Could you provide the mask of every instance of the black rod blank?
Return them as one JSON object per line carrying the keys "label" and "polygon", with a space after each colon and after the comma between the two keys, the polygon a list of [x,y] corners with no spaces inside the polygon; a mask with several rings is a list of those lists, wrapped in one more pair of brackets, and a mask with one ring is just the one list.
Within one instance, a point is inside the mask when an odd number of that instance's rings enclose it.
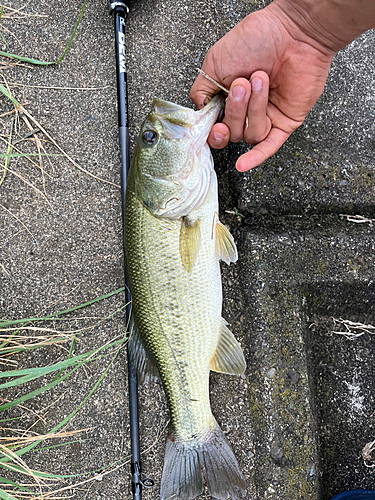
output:
{"label": "black rod blank", "polygon": [[[128,172],[130,167],[129,146],[128,113],[127,76],[125,42],[125,20],[129,11],[129,6],[127,1],[109,1],[108,5],[110,12],[114,14],[116,58],[118,112],[119,137],[121,170],[121,186],[122,210],[123,224],[125,221],[125,197]],[[133,500],[141,500],[142,492],[139,427],[138,398],[138,384],[136,367],[128,349],[127,355],[128,361],[129,410],[130,419],[131,457],[132,489]],[[126,273],[125,274],[126,325],[129,324],[131,305],[131,298]]]}

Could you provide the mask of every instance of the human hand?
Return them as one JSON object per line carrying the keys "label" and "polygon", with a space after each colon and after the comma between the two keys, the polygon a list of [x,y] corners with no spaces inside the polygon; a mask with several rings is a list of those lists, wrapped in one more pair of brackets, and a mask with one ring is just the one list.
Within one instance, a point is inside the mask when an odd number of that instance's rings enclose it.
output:
{"label": "human hand", "polygon": [[[237,160],[236,167],[239,171],[244,172],[259,165],[276,152],[287,139],[302,123],[322,92],[335,51],[305,33],[280,7],[278,1],[274,0],[269,6],[248,16],[229,32],[209,50],[203,63],[202,70],[222,85],[230,89],[225,108],[225,117],[222,123],[215,124],[211,131],[208,141],[211,147],[218,149],[225,147],[229,141],[238,142],[243,139],[254,147]],[[190,97],[200,110],[204,105],[204,100],[218,90],[216,86],[200,74],[191,89]]]}

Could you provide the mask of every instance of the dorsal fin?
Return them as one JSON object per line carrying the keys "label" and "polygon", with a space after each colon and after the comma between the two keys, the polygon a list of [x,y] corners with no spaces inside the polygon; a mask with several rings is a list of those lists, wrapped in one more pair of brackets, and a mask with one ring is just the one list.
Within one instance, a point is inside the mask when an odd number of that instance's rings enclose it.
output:
{"label": "dorsal fin", "polygon": [[222,319],[218,344],[215,353],[210,362],[210,368],[212,371],[236,375],[242,374],[246,369],[246,364],[242,348],[232,333],[228,328],[224,319]]}
{"label": "dorsal fin", "polygon": [[222,260],[228,264],[228,265],[232,262],[237,262],[238,256],[237,249],[234,240],[232,236],[228,230],[218,219],[215,213],[216,220],[215,227],[215,252],[218,259]]}
{"label": "dorsal fin", "polygon": [[200,245],[201,237],[200,228],[200,224],[198,219],[193,222],[187,217],[182,217],[182,220],[180,232],[180,240],[179,245],[181,260],[182,264],[186,271],[190,273],[196,260],[198,253]]}

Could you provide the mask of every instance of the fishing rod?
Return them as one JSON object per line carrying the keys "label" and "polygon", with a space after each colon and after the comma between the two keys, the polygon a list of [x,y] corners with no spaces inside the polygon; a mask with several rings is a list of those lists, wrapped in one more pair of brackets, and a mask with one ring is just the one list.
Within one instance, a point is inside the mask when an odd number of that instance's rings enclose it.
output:
{"label": "fishing rod", "polygon": [[[129,0],[112,1],[108,0],[109,13],[114,15],[116,58],[118,112],[119,137],[121,173],[121,190],[122,208],[123,228],[125,220],[125,198],[127,178],[130,166],[129,145],[128,112],[127,71],[126,62],[125,39],[125,21],[129,11]],[[128,371],[129,403],[130,427],[132,488],[133,500],[142,500],[142,486],[148,487],[152,487],[154,483],[151,479],[146,479],[142,480],[141,475],[140,447],[139,428],[138,392],[137,369],[128,349],[127,353]],[[126,307],[125,311],[126,325],[129,324],[131,309],[131,298],[125,270],[124,269],[125,285],[125,299]]]}

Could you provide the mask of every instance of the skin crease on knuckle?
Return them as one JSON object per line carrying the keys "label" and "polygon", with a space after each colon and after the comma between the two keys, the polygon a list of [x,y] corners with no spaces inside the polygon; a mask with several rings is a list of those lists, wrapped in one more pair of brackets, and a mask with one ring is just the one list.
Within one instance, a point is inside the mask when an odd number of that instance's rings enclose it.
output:
{"label": "skin crease on knuckle", "polygon": [[245,125],[244,136],[244,140],[249,144],[254,145],[264,140],[269,133],[272,127],[271,119],[267,114],[268,100],[269,84],[268,75],[264,72],[258,71],[253,74],[250,81],[252,88],[252,92],[248,106],[247,115],[248,119]]}
{"label": "skin crease on knuckle", "polygon": [[225,116],[223,122],[228,128],[230,132],[230,142],[240,142],[244,137],[244,124],[246,120],[246,115],[248,103],[251,96],[251,89],[249,81],[242,78],[241,79],[237,79],[232,83],[226,104]]}

